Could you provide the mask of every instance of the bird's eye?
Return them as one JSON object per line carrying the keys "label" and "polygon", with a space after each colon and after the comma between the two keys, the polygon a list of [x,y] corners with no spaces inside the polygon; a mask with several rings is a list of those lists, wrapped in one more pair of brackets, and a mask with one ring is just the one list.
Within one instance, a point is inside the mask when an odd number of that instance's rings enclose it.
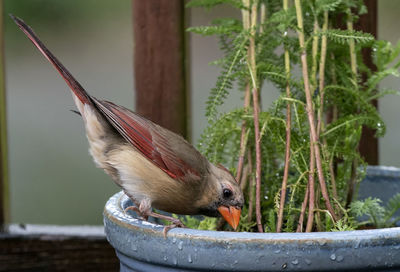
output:
{"label": "bird's eye", "polygon": [[228,189],[224,189],[223,192],[223,196],[226,200],[227,199],[232,196],[232,191]]}

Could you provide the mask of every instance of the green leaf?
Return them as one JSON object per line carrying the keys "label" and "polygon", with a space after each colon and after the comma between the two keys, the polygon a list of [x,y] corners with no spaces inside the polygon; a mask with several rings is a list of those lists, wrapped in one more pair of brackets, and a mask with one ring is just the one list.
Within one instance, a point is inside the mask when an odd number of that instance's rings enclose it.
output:
{"label": "green leaf", "polygon": [[[396,222],[391,220],[393,219],[392,218],[397,211],[400,210],[400,193],[398,193],[388,200],[385,211],[385,226],[389,227],[394,225]],[[390,224],[388,223],[391,222]]]}
{"label": "green leaf", "polygon": [[316,2],[317,10],[318,12],[325,11],[335,11],[338,7],[343,1],[344,0],[319,0]]}
{"label": "green leaf", "polygon": [[232,30],[238,30],[238,28],[237,27],[217,26],[197,26],[193,27],[189,27],[186,31],[191,32],[205,36],[216,35],[228,34],[232,32],[234,31]]}
{"label": "green leaf", "polygon": [[358,200],[357,201],[353,201],[350,205],[350,212],[354,214],[355,216],[360,217],[365,215],[369,217],[369,222],[373,224],[377,227],[380,227],[383,222],[382,220],[385,213],[385,208],[381,205],[382,201],[380,200],[381,199],[368,197],[362,201]]}
{"label": "green leaf", "polygon": [[197,7],[202,7],[208,9],[210,9],[218,5],[223,4],[228,4],[236,8],[241,9],[245,9],[247,8],[243,5],[241,0],[192,0],[186,4],[187,9],[188,8]]}
{"label": "green leaf", "polygon": [[331,29],[326,31],[321,31],[317,33],[320,36],[326,35],[328,39],[329,39],[339,44],[344,44],[348,43],[352,40],[353,40],[357,43],[363,44],[368,43],[374,41],[374,37],[371,34],[353,30],[354,31],[346,30],[335,29]]}

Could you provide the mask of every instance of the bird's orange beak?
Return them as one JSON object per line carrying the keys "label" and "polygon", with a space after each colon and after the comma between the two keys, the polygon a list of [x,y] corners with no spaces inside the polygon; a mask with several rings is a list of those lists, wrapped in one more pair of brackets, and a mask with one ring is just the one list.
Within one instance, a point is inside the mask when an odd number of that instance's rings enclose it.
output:
{"label": "bird's orange beak", "polygon": [[236,230],[240,220],[241,211],[240,207],[239,209],[235,207],[232,206],[228,207],[224,206],[220,206],[218,209],[218,210],[223,217],[232,227],[232,228]]}

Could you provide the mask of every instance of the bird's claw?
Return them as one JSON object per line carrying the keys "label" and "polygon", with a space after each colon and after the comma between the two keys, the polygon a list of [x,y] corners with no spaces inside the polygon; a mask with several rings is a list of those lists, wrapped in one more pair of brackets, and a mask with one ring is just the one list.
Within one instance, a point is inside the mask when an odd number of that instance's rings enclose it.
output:
{"label": "bird's claw", "polygon": [[141,211],[137,207],[132,205],[133,206],[130,206],[124,209],[124,212],[126,215],[127,211],[131,210],[135,212],[136,212],[137,215],[142,219],[147,221],[148,220],[148,216],[147,215],[143,215]]}
{"label": "bird's claw", "polygon": [[166,238],[167,234],[168,231],[174,228],[187,228],[182,222],[180,219],[160,214],[152,212],[145,213],[145,214],[136,206],[132,205],[124,209],[125,214],[130,210],[134,211],[140,217],[144,220],[148,221],[148,217],[150,216],[161,219],[171,222],[171,224],[164,227],[163,232],[164,238]]}
{"label": "bird's claw", "polygon": [[178,219],[177,219],[173,221],[171,219],[172,224],[170,225],[165,226],[163,230],[163,234],[165,239],[167,238],[167,235],[168,231],[174,228],[188,228]]}

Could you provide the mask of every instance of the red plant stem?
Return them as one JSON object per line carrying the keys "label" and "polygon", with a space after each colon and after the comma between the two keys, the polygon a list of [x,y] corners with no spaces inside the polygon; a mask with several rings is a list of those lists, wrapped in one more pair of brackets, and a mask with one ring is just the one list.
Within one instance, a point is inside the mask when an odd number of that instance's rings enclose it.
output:
{"label": "red plant stem", "polygon": [[258,1],[254,0],[251,6],[250,27],[250,31],[248,59],[250,67],[250,74],[252,81],[253,113],[254,128],[255,138],[256,160],[256,174],[255,172],[256,180],[256,217],[257,227],[259,232],[263,232],[262,220],[261,209],[261,148],[260,143],[261,145],[259,122],[259,113],[260,109],[259,102],[259,94],[257,80],[257,70],[256,63],[255,42],[256,31],[257,15],[257,7]]}
{"label": "red plant stem", "polygon": [[252,220],[253,212],[254,194],[254,177],[252,174],[252,169],[253,169],[251,153],[252,152],[248,151],[248,160],[250,176],[248,194],[249,192],[248,215],[248,222],[251,222]]}
{"label": "red plant stem", "polygon": [[[281,232],[283,221],[283,215],[286,196],[288,175],[289,171],[290,163],[290,152],[291,130],[291,106],[289,102],[287,102],[286,111],[286,134],[285,157],[285,163],[282,183],[281,188],[281,194],[276,231]],[[287,48],[285,48],[284,56],[285,60],[286,84],[286,96],[290,99],[291,94],[289,82],[290,74],[290,59],[289,52]],[[288,9],[288,0],[283,0],[283,9],[286,10]]]}
{"label": "red plant stem", "polygon": [[296,232],[302,232],[303,227],[304,217],[306,209],[308,203],[309,195],[309,183],[307,183],[306,191],[305,194],[304,199],[302,203],[301,210],[300,214],[297,228]]}
{"label": "red plant stem", "polygon": [[257,88],[253,88],[252,94],[253,98],[253,110],[254,118],[255,136],[256,158],[256,217],[257,227],[259,232],[263,232],[263,228],[261,220],[261,198],[260,200],[261,192],[261,151],[260,140],[259,117],[258,94]]}
{"label": "red plant stem", "polygon": [[243,168],[243,172],[242,176],[240,180],[240,186],[242,190],[243,191],[244,191],[248,183],[248,179],[250,168],[250,167],[247,163]]}
{"label": "red plant stem", "polygon": [[[238,160],[237,172],[236,176],[236,180],[240,185],[241,175],[243,170],[244,158],[246,146],[246,122],[244,119],[242,122],[241,132],[240,147],[240,152]],[[245,92],[244,105],[245,112],[247,112],[248,108],[250,104],[250,99],[251,95],[250,88],[250,84],[246,84]]]}
{"label": "red plant stem", "polygon": [[[317,131],[318,139],[323,125],[323,114],[324,98],[325,76],[325,65],[326,61],[327,45],[327,38],[326,34],[324,34],[321,39],[321,52],[319,68],[320,68],[319,73],[319,81],[320,103],[320,108],[318,114],[317,129]],[[324,21],[322,31],[326,32],[328,28],[328,11],[324,11]]]}
{"label": "red plant stem", "polygon": [[[283,221],[283,217],[284,207],[286,197],[287,185],[288,176],[290,164],[290,152],[291,130],[291,106],[289,102],[288,102],[286,110],[287,114],[286,121],[286,135],[285,158],[285,162],[283,178],[281,188],[280,206],[279,207],[277,226],[277,232],[281,232],[282,225]],[[290,88],[288,83],[287,82],[286,92],[288,97],[290,97]]]}
{"label": "red plant stem", "polygon": [[254,194],[253,187],[254,181],[254,177],[250,177],[249,184],[249,188],[248,192],[249,194],[248,211],[248,222],[251,222],[252,220],[253,212]]}
{"label": "red plant stem", "polygon": [[307,223],[306,228],[306,232],[311,232],[312,230],[314,218],[315,195],[315,184],[314,180],[315,172],[315,156],[314,149],[311,145],[310,148],[310,161],[309,166],[310,164],[309,175],[308,185],[309,193],[309,209]]}
{"label": "red plant stem", "polygon": [[298,33],[300,46],[302,51],[301,54],[302,71],[304,83],[304,87],[306,98],[306,107],[307,115],[309,123],[311,139],[310,144],[314,149],[315,154],[318,177],[321,189],[322,194],[325,201],[325,204],[332,217],[334,221],[337,221],[337,217],[333,208],[330,202],[329,196],[324,176],[321,159],[320,149],[318,143],[318,139],[316,131],[314,113],[310,88],[307,61],[307,55],[305,45],[304,35],[304,31],[301,6],[300,0],[295,0],[296,11],[298,24]]}

